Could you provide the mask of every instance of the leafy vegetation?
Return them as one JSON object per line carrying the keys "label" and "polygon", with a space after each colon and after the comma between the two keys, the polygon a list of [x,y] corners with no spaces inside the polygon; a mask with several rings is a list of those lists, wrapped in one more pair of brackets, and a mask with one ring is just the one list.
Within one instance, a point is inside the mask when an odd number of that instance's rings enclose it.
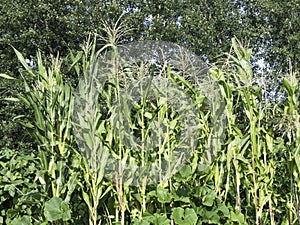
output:
{"label": "leafy vegetation", "polygon": [[[300,224],[299,193],[300,183],[299,179],[300,165],[299,154],[300,139],[298,70],[299,66],[299,5],[297,1],[239,1],[235,0],[177,1],[100,1],[95,0],[37,1],[7,0],[0,3],[0,61],[0,224],[24,225],[35,224],[183,224]],[[99,82],[92,75],[99,73],[99,59],[111,58],[110,65],[117,65],[119,54],[117,45],[141,40],[169,41],[186,47],[210,63],[208,78],[217,85],[224,107],[221,112],[224,122],[215,118],[213,113],[218,113],[219,102],[213,100],[211,108],[207,105],[210,99],[189,76],[189,70],[179,70],[166,62],[157,67],[143,62],[119,68],[112,67],[106,71],[110,74]],[[181,138],[188,126],[194,125],[192,121],[196,121],[198,130],[189,136],[197,139],[194,143],[185,142]],[[189,156],[184,163],[176,163],[182,157],[178,149],[189,150]],[[173,97],[190,99],[182,105],[168,101]],[[264,59],[266,70],[260,71],[254,63],[259,59]],[[252,49],[245,48],[235,37],[247,41]],[[182,120],[185,111],[191,112],[190,121]],[[122,22],[119,27],[113,23],[122,13]],[[214,146],[214,158],[207,157],[207,152]],[[97,33],[95,41],[90,41],[90,33]],[[149,94],[149,88],[153,81],[156,85]],[[214,134],[221,135],[221,139],[213,139]],[[169,81],[159,83],[157,78]],[[133,91],[141,97],[132,96]]]}
{"label": "leafy vegetation", "polygon": [[[81,51],[75,54],[71,51],[69,57],[72,62],[69,69],[76,72],[78,83],[77,91],[63,74],[60,58],[52,58],[51,63],[38,53],[35,67],[29,67],[21,53],[15,49],[17,57],[23,66],[20,79],[1,73],[1,81],[10,81],[23,84],[25,92],[18,92],[13,88],[4,100],[6,105],[13,101],[25,105],[34,113],[25,115],[19,114],[14,120],[30,131],[34,140],[31,154],[26,151],[16,151],[7,146],[1,149],[0,162],[2,167],[0,179],[1,205],[0,222],[7,224],[170,224],[186,225],[191,224],[291,224],[299,223],[299,172],[300,168],[299,153],[299,89],[297,75],[294,71],[282,76],[281,88],[286,94],[286,99],[278,103],[263,98],[264,86],[256,86],[257,78],[250,65],[251,50],[244,48],[238,40],[232,38],[232,49],[210,68],[208,76],[216,81],[225,105],[223,114],[227,122],[223,141],[218,145],[215,159],[208,164],[205,153],[211,142],[213,114],[206,106],[207,97],[203,91],[167,64],[158,70],[159,74],[177,86],[190,97],[192,106],[196,106],[195,114],[201,125],[197,130],[198,141],[186,163],[181,165],[175,174],[164,179],[161,173],[158,173],[158,184],[151,183],[153,177],[146,174],[137,179],[139,185],[132,185],[132,181],[124,176],[124,171],[133,174],[148,163],[162,170],[164,159],[168,171],[176,166],[172,160],[180,141],[180,115],[172,105],[157,91],[151,97],[144,86],[139,86],[139,79],[156,75],[147,63],[124,68],[120,71],[110,71],[111,76],[104,82],[96,83],[98,92],[92,84],[93,72],[97,71],[97,64],[99,57],[112,53],[112,63],[118,56],[115,40],[120,39],[118,27],[105,26],[107,45],[96,52],[96,42],[88,42]],[[121,88],[126,88],[126,80],[136,85],[141,100],[124,95]],[[150,126],[153,121],[165,125],[166,129],[154,129]],[[135,145],[126,138],[129,133],[139,140],[139,145]],[[151,135],[156,135],[158,141],[149,144]],[[106,168],[114,168],[115,174],[107,174]],[[124,118],[117,117],[121,105]],[[128,110],[131,101],[134,108]],[[126,78],[119,75],[126,74]],[[74,116],[79,119],[74,121]]]}
{"label": "leafy vegetation", "polygon": [[212,62],[220,53],[229,52],[231,39],[235,36],[240,39],[249,41],[255,54],[255,58],[262,57],[270,67],[287,72],[289,58],[294,66],[297,67],[299,47],[297,40],[299,39],[299,23],[297,19],[300,5],[296,0],[291,0],[283,2],[278,0],[251,1],[231,0],[181,1],[161,0],[150,2],[140,0],[130,1],[115,1],[79,0],[73,1],[67,0],[62,2],[58,0],[51,1],[39,0],[32,2],[21,0],[16,1],[8,0],[0,3],[0,29],[2,34],[0,48],[0,58],[3,63],[0,66],[0,70],[7,73],[15,72],[18,64],[14,59],[10,44],[26,55],[27,59],[35,59],[37,47],[46,56],[59,54],[66,57],[69,50],[75,51],[80,50],[80,46],[87,38],[90,32],[102,34],[101,29],[104,20],[113,23],[121,14],[125,13],[126,25],[135,28],[121,39],[125,41],[154,40],[162,40],[176,43],[184,46],[195,53],[204,57]]}

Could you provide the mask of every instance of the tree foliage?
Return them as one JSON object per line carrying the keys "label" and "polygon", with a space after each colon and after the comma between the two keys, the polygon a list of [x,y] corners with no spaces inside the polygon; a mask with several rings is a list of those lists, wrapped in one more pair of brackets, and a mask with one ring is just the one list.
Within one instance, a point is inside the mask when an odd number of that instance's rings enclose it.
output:
{"label": "tree foliage", "polygon": [[46,55],[59,53],[63,56],[67,54],[68,49],[78,50],[90,33],[101,33],[101,28],[104,20],[113,23],[124,12],[127,26],[134,28],[132,32],[127,34],[122,41],[131,41],[145,39],[170,41],[183,45],[211,62],[221,53],[229,50],[231,38],[235,36],[240,39],[249,42],[249,46],[253,46],[256,59],[264,58],[271,68],[275,68],[279,70],[285,70],[289,58],[293,65],[297,67],[299,59],[299,20],[298,20],[300,5],[298,0],[282,1],[278,0],[274,1],[268,0],[261,1],[221,0],[214,1],[210,0],[178,0],[174,1],[168,0],[148,1],[140,0],[108,1],[88,0],[62,1],[56,0],[52,1],[44,0],[27,1],[21,0],[14,1],[9,0],[0,3],[0,29],[2,34],[0,43],[1,71],[14,71],[17,60],[11,60],[15,58],[10,44],[22,52],[29,58],[34,58],[38,47]]}

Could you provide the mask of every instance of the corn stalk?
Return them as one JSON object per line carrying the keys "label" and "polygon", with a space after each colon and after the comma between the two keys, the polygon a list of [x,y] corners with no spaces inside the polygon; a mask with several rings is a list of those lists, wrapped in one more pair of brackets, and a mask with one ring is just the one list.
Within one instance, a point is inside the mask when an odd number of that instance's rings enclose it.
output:
{"label": "corn stalk", "polygon": [[[67,160],[71,153],[71,146],[73,143],[73,137],[71,134],[71,121],[73,110],[73,98],[70,86],[64,82],[60,69],[60,63],[58,58],[52,58],[52,63],[50,67],[44,67],[40,52],[38,52],[37,59],[37,71],[33,68],[29,67],[21,53],[14,49],[18,58],[25,69],[25,73],[21,71],[25,87],[25,93],[17,95],[19,99],[25,103],[29,107],[33,109],[34,115],[31,122],[28,123],[20,121],[23,125],[32,130],[32,133],[36,139],[39,146],[39,154],[41,162],[42,170],[47,172],[38,176],[39,180],[47,191],[50,185],[51,196],[56,197],[60,197],[65,194],[63,190],[68,178],[75,179],[75,174],[68,177]],[[70,199],[71,192],[69,191],[66,196],[66,200]],[[29,80],[25,75],[29,75]]]}
{"label": "corn stalk", "polygon": [[282,82],[285,90],[287,94],[288,104],[286,104],[284,109],[282,122],[285,124],[286,129],[285,134],[288,139],[289,153],[288,165],[290,180],[290,192],[287,203],[287,207],[289,210],[289,216],[288,216],[290,224],[295,224],[298,219],[298,224],[300,224],[299,194],[300,184],[299,174],[300,170],[300,118],[298,110],[299,110],[299,82],[297,78],[296,73],[292,71],[292,67],[290,73],[283,78]]}

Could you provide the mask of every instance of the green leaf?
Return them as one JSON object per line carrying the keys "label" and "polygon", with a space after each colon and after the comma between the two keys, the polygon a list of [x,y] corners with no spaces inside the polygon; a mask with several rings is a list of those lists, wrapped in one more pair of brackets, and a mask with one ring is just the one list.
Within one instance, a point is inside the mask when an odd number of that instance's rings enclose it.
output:
{"label": "green leaf", "polygon": [[230,217],[230,213],[229,210],[223,202],[220,207],[219,205],[218,208],[219,212],[222,212],[225,218],[226,217]]}
{"label": "green leaf", "polygon": [[244,222],[244,216],[240,211],[236,210],[236,212],[231,211],[230,213],[230,217],[232,221],[241,223],[242,225]]}
{"label": "green leaf", "polygon": [[17,94],[17,97],[28,106],[30,106],[31,105],[30,100],[29,102],[26,98],[19,94]]}
{"label": "green leaf", "polygon": [[149,112],[145,112],[144,116],[149,119],[152,119],[153,117],[153,115]]}
{"label": "green leaf", "polygon": [[12,79],[13,80],[17,78],[15,78],[5,74],[0,73],[0,77],[7,79]]}
{"label": "green leaf", "polygon": [[74,171],[68,181],[67,186],[68,186],[68,190],[65,200],[65,202],[69,202],[72,194],[74,191],[76,187],[78,182],[78,177],[77,179],[78,174],[75,172]]}
{"label": "green leaf", "polygon": [[31,224],[31,220],[30,216],[25,215],[25,216],[15,218],[11,223],[11,225],[31,225],[32,223]]}
{"label": "green leaf", "polygon": [[71,219],[71,216],[69,207],[67,203],[62,200],[63,199],[56,197],[54,197],[45,203],[44,214],[48,221],[55,221],[61,219],[64,221]]}
{"label": "green leaf", "polygon": [[170,220],[168,219],[166,215],[164,215],[154,214],[151,219],[151,224],[158,225],[168,225],[170,224]]}
{"label": "green leaf", "polygon": [[17,50],[14,48],[13,48],[19,60],[26,70],[32,77],[35,77],[35,75],[32,71],[30,67],[28,65],[25,59],[21,53]]}
{"label": "green leaf", "polygon": [[139,220],[135,218],[132,220],[132,224],[135,225],[150,225],[150,222],[146,221],[139,221]]}
{"label": "green leaf", "polygon": [[300,146],[297,146],[296,152],[295,153],[294,158],[298,171],[299,174],[300,172],[300,159],[299,154],[300,150]]}
{"label": "green leaf", "polygon": [[153,224],[158,225],[168,225],[170,224],[170,220],[168,219],[166,215],[156,215],[155,220],[154,219]]}
{"label": "green leaf", "polygon": [[146,224],[163,225],[168,225],[170,224],[170,220],[168,219],[166,215],[162,215],[158,214],[157,213],[153,215],[147,212],[143,214],[143,216],[142,221],[138,221],[133,224],[141,224],[146,225]]}
{"label": "green leaf", "polygon": [[190,203],[191,202],[190,197],[178,195],[177,194],[173,194],[174,201],[177,201],[186,203]]}
{"label": "green leaf", "polygon": [[161,203],[167,203],[171,202],[172,198],[172,197],[168,190],[161,187],[157,187],[157,193],[158,201]]}
{"label": "green leaf", "polygon": [[181,167],[179,171],[181,176],[184,178],[189,178],[187,177],[191,176],[192,172],[191,166],[187,165],[185,165]]}
{"label": "green leaf", "polygon": [[211,191],[206,194],[203,198],[202,201],[203,199],[203,205],[211,207],[209,206],[212,206],[217,195],[214,191],[211,190]]}
{"label": "green leaf", "polygon": [[16,196],[15,195],[15,188],[12,184],[8,184],[4,186],[4,191],[8,191],[9,195],[12,197]]}
{"label": "green leaf", "polygon": [[3,100],[8,101],[15,102],[21,101],[17,98],[11,97],[7,97],[5,98],[0,99]]}
{"label": "green leaf", "polygon": [[203,218],[202,221],[210,224],[220,224],[220,217],[217,212],[216,210],[210,210],[212,211],[206,210],[205,210],[203,214]]}
{"label": "green leaf", "polygon": [[199,164],[197,167],[197,172],[201,174],[201,175],[205,175],[210,173],[210,167],[208,165],[204,164]]}
{"label": "green leaf", "polygon": [[36,127],[32,124],[28,122],[18,121],[18,123],[19,123],[23,126],[27,128],[32,129]]}
{"label": "green leaf", "polygon": [[89,209],[92,213],[93,209],[91,200],[89,196],[86,192],[82,191],[83,198],[85,202],[88,206]]}
{"label": "green leaf", "polygon": [[253,75],[253,73],[250,63],[244,59],[241,59],[240,62],[241,65],[244,70],[248,76],[248,79],[251,79]]}
{"label": "green leaf", "polygon": [[172,212],[171,218],[174,219],[175,223],[179,225],[189,225],[196,224],[196,223],[198,219],[196,212],[191,208],[187,208],[185,209],[177,207],[178,208],[174,208]]}

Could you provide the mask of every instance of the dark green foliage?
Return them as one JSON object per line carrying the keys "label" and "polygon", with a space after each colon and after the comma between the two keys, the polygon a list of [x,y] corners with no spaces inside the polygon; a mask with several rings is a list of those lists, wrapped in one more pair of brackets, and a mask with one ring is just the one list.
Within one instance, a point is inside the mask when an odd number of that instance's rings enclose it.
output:
{"label": "dark green foliage", "polygon": [[112,25],[121,14],[125,12],[126,25],[134,29],[119,40],[123,42],[143,40],[162,40],[177,43],[186,47],[201,56],[213,62],[220,53],[229,52],[231,38],[236,37],[246,41],[253,47],[255,60],[263,57],[271,69],[286,70],[289,58],[293,66],[298,67],[299,37],[299,4],[296,0],[283,1],[235,1],[231,0],[205,1],[148,1],[139,0],[131,1],[98,1],[94,0],[88,1],[81,0],[71,1],[46,1],[42,0],[30,1],[20,0],[16,1],[8,0],[0,3],[0,29],[1,33],[0,58],[1,62],[0,71],[8,73],[17,71],[18,65],[10,45],[24,53],[28,59],[34,59],[38,48],[47,56],[58,53],[62,56],[66,56],[69,49],[73,51],[79,50],[81,45],[87,38],[90,33],[102,34],[103,20]]}
{"label": "dark green foliage", "polygon": [[[292,72],[280,77],[281,81],[275,82],[287,98],[278,104],[266,97],[265,89],[258,87],[256,78],[260,76],[249,62],[262,58],[269,63],[268,68],[283,72],[289,71],[288,60],[298,70],[299,58],[299,5],[297,1],[182,1],[88,1],[16,1],[8,0],[0,4],[0,29],[2,33],[0,40],[0,71],[19,78],[22,73],[22,79],[5,79],[1,73],[0,85],[0,224],[91,224],[102,223],[127,224],[170,224],[172,219],[175,224],[292,224],[299,222],[299,174],[300,170],[299,149],[299,91],[297,74]],[[91,121],[96,124],[95,139],[91,139],[89,157],[92,161],[85,160],[79,152],[80,148],[74,142],[73,129],[68,112],[72,113],[72,90],[80,76],[87,73],[89,63],[93,64],[93,57],[89,58],[89,50],[81,51],[81,45],[91,33],[98,33],[101,40],[96,48],[102,47],[107,36],[103,30],[103,19],[112,25],[125,10],[123,26],[135,28],[118,39],[122,43],[143,40],[163,40],[177,43],[188,48],[210,62],[215,62],[221,53],[232,51],[209,71],[217,81],[226,104],[225,113],[227,121],[224,140],[213,163],[208,165],[203,163],[204,154],[211,129],[205,126],[212,121],[209,113],[199,106],[199,117],[202,121],[199,145],[188,164],[182,166],[176,174],[165,184],[137,187],[118,182],[118,178],[108,179],[100,168],[105,167],[105,156],[98,153],[107,148],[120,158],[126,163],[133,158],[140,160],[138,166],[143,162],[157,162],[156,147],[143,156],[138,149],[128,149],[120,140],[111,123],[114,111],[110,96],[117,93],[119,85],[113,82],[103,89],[100,109],[106,108]],[[153,100],[136,102],[134,110],[126,115],[133,119],[132,128],[135,138],[142,138],[148,125],[160,112],[161,119],[170,123],[176,121],[177,114],[172,112],[174,108],[153,107]],[[53,89],[38,89],[47,85],[41,77],[46,74],[58,82]],[[168,134],[170,144],[178,144],[178,126]],[[245,49],[233,36],[246,40],[254,50]],[[24,58],[16,51],[23,68],[12,50],[11,45],[25,54]],[[49,56],[59,54],[64,59],[60,70],[60,62]],[[26,59],[33,60],[33,69],[26,66]],[[91,167],[90,162],[104,159],[99,165]],[[271,83],[276,73],[265,79]],[[25,92],[25,83],[29,84],[30,91]],[[19,97],[25,104],[10,97]],[[36,57],[37,48],[41,53]],[[174,82],[179,82],[173,77]]]}
{"label": "dark green foliage", "polygon": [[41,219],[44,202],[47,198],[47,194],[39,182],[37,174],[41,172],[38,160],[35,154],[26,153],[27,149],[25,149],[25,152],[12,150],[3,147],[0,152],[0,161],[1,165],[0,178],[0,197],[1,195],[0,206],[1,213],[0,217],[1,223],[8,224],[14,223],[24,216],[29,219],[24,219],[24,222],[28,220],[32,222],[37,221],[41,221]]}

